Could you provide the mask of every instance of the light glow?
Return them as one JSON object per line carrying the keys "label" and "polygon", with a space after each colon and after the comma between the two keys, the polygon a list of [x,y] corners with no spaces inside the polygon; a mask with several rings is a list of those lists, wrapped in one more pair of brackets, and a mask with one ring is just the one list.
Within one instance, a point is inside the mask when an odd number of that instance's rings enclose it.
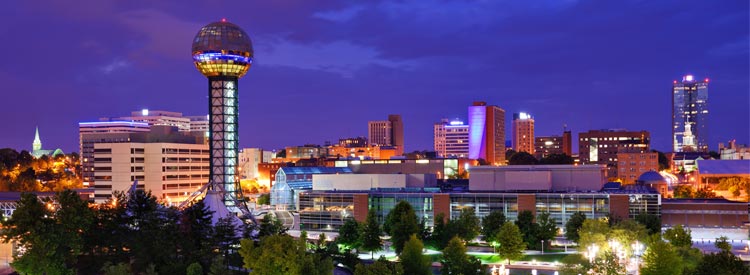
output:
{"label": "light glow", "polygon": [[485,150],[484,145],[486,118],[486,106],[469,106],[469,159],[479,159],[483,154]]}
{"label": "light glow", "polygon": [[687,82],[694,81],[694,76],[692,75],[686,75],[683,79],[683,81],[689,81]]}
{"label": "light glow", "polygon": [[149,114],[149,110],[147,109],[142,109],[142,116],[148,116]]}

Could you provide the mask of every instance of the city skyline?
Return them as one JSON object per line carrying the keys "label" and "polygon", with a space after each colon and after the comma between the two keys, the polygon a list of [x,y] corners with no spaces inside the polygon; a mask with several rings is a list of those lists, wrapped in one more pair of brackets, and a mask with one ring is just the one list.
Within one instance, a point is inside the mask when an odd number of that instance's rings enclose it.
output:
{"label": "city skyline", "polygon": [[[649,10],[633,3],[551,2],[533,5],[501,3],[492,8],[457,2],[448,10],[415,3],[356,4],[253,3],[233,11],[201,4],[188,10],[177,2],[165,3],[156,8],[117,5],[107,1],[95,1],[86,9],[54,4],[14,3],[20,12],[0,11],[0,15],[22,27],[0,28],[0,33],[29,43],[5,43],[5,51],[35,53],[24,55],[10,55],[0,67],[0,78],[5,84],[4,101],[17,103],[0,110],[0,115],[11,118],[1,128],[0,147],[30,150],[34,127],[39,125],[45,145],[68,152],[78,151],[77,123],[107,116],[119,116],[144,108],[200,115],[205,113],[205,83],[186,58],[191,38],[203,23],[216,21],[224,17],[246,29],[257,45],[258,56],[253,73],[239,83],[243,87],[240,119],[246,122],[240,130],[240,147],[278,148],[366,134],[365,121],[380,119],[388,114],[401,114],[405,124],[406,151],[432,149],[432,124],[447,116],[467,120],[465,108],[475,101],[484,101],[510,112],[531,112],[540,122],[536,126],[538,136],[559,135],[565,123],[574,134],[602,128],[620,128],[650,131],[654,150],[671,151],[671,83],[688,74],[711,79],[709,149],[716,150],[717,143],[735,139],[741,144],[750,143],[748,59],[748,3],[740,1],[721,6],[679,2],[649,4]],[[34,64],[52,64],[43,79],[29,73],[39,69]],[[700,33],[701,39],[681,44],[669,42]],[[589,17],[587,10],[596,10],[601,16]],[[206,15],[197,16],[192,9],[201,9]],[[637,31],[652,26],[659,29],[643,32]],[[442,18],[449,14],[458,18],[454,21]],[[706,20],[689,20],[699,15]],[[634,16],[644,20],[623,20]],[[513,119],[506,115],[506,126]],[[295,15],[278,17],[267,14]]]}

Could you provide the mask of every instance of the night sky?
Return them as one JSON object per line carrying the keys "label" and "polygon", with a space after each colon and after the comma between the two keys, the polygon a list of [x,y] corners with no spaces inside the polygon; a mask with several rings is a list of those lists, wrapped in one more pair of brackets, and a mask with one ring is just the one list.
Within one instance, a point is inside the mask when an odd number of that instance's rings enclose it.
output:
{"label": "night sky", "polygon": [[[306,1],[125,1],[103,0],[79,1],[23,1],[4,1],[0,14],[0,48],[4,57],[0,65],[0,89],[2,96],[0,146],[30,150],[35,128],[38,124],[45,149],[62,148],[65,152],[78,151],[78,122],[109,116],[122,116],[143,108],[175,111],[190,115],[207,115],[207,80],[192,66],[190,43],[201,26],[225,18],[243,28],[252,37],[256,59],[248,74],[240,82],[240,146],[273,149],[367,134],[367,120],[385,120],[388,114],[402,114],[405,126],[406,151],[432,149],[432,126],[442,118],[466,118],[467,106],[478,99],[505,109],[508,124],[513,112],[526,111],[536,118],[536,136],[560,134],[565,123],[576,134],[592,129],[615,128],[651,131],[653,148],[671,151],[671,82],[690,72],[700,79],[709,77],[710,148],[715,151],[718,143],[736,138],[739,144],[750,142],[750,9],[748,1],[641,1],[561,0],[539,1]],[[506,138],[510,140],[510,124],[506,125]]]}

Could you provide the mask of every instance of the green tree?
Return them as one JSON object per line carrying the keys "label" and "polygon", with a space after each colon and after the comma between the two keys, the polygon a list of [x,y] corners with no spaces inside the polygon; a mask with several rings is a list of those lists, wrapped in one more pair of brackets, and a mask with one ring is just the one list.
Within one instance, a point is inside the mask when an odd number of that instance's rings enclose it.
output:
{"label": "green tree", "polygon": [[648,232],[646,228],[642,225],[632,220],[624,220],[611,227],[608,237],[610,240],[614,240],[618,242],[627,253],[633,253],[631,244],[637,242],[644,243],[648,241]]}
{"label": "green tree", "polygon": [[473,207],[466,207],[461,210],[459,217],[454,221],[455,231],[453,232],[457,232],[458,236],[465,241],[470,241],[474,239],[479,233],[481,228],[479,219],[476,215]]}
{"label": "green tree", "polygon": [[403,267],[404,274],[423,275],[431,275],[431,263],[426,256],[423,255],[423,244],[413,233],[404,244],[403,251],[399,254],[399,258]]}
{"label": "green tree", "polygon": [[645,226],[648,231],[648,235],[659,234],[661,233],[661,221],[659,217],[655,215],[644,213],[640,213],[642,214],[638,214],[635,218],[635,221]]}
{"label": "green tree", "polygon": [[549,212],[543,212],[537,216],[537,221],[538,227],[537,225],[536,239],[540,241],[544,241],[547,245],[551,245],[551,241],[556,235],[557,237],[558,229],[555,219],[550,216]]}
{"label": "green tree", "polygon": [[669,164],[669,160],[666,155],[662,152],[655,150],[651,150],[652,152],[656,152],[658,157],[659,171],[660,169],[660,171],[669,169],[670,165]]}
{"label": "green tree", "polygon": [[257,198],[256,203],[259,205],[270,205],[270,194],[266,193],[268,194],[262,194]]}
{"label": "green tree", "polygon": [[374,262],[370,265],[365,265],[361,263],[356,265],[354,275],[403,275],[404,273],[403,268],[401,264],[388,261],[383,255],[378,260]]}
{"label": "green tree", "polygon": [[338,243],[346,247],[353,248],[359,248],[361,238],[360,234],[362,231],[362,225],[352,218],[348,218],[344,223],[338,230],[338,236],[336,239]]}
{"label": "green tree", "polygon": [[203,269],[200,263],[196,262],[191,264],[187,267],[186,274],[187,275],[203,275]]}
{"label": "green tree", "polygon": [[284,227],[282,222],[276,218],[274,214],[269,213],[264,216],[260,222],[259,229],[258,237],[260,238],[273,235],[285,234],[288,228]]}
{"label": "green tree", "polygon": [[586,219],[586,215],[582,212],[575,212],[571,217],[565,224],[565,237],[569,240],[576,242],[580,241],[579,240],[579,234],[578,232],[581,227]]}
{"label": "green tree", "polygon": [[500,229],[495,238],[499,245],[497,252],[500,257],[508,259],[508,263],[509,265],[511,260],[518,260],[523,256],[523,252],[526,248],[526,244],[523,240],[523,235],[517,226],[511,222],[506,222]]}
{"label": "green tree", "polygon": [[750,271],[741,259],[730,252],[724,251],[717,253],[712,253],[704,256],[692,274],[697,275],[750,275]]}
{"label": "green tree", "polygon": [[233,273],[228,269],[228,268],[225,262],[225,261],[224,257],[220,256],[218,256],[212,260],[211,265],[210,264],[208,275],[229,275]]}
{"label": "green tree", "polygon": [[432,233],[430,236],[430,244],[440,249],[444,248],[447,244],[447,241],[455,235],[451,230],[446,222],[445,213],[438,213],[434,218],[434,224]]}
{"label": "green tree", "polygon": [[654,235],[649,243],[648,247],[643,257],[643,262],[644,266],[641,269],[641,275],[677,275],[682,274],[683,269],[683,265],[682,261],[672,245],[662,240],[660,236]]}
{"label": "green tree", "polygon": [[566,154],[562,153],[560,154],[551,154],[547,156],[542,158],[539,162],[539,164],[550,165],[563,165],[572,164],[574,163],[574,159],[570,156]]}
{"label": "green tree", "polygon": [[81,200],[76,192],[68,190],[56,194],[54,198],[46,203],[38,199],[36,195],[29,193],[22,194],[16,209],[9,219],[3,221],[2,238],[4,242],[15,241],[26,249],[24,254],[15,258],[11,264],[15,270],[23,274],[75,274],[79,255],[84,251],[84,237],[93,221],[94,216],[86,201]]}
{"label": "green tree", "polygon": [[453,237],[443,251],[443,256],[441,262],[442,265],[441,274],[454,274],[473,275],[484,274],[481,262],[477,259],[466,254],[467,250],[462,241],[462,240],[457,237]]}
{"label": "green tree", "polygon": [[515,223],[523,234],[523,238],[526,243],[527,247],[535,247],[538,241],[537,240],[538,224],[534,223],[534,216],[532,212],[527,210],[519,212],[517,219]]}
{"label": "green tree", "polygon": [[513,154],[511,158],[509,160],[509,165],[533,165],[538,163],[537,159],[532,155],[526,152],[520,152]]}
{"label": "green tree", "polygon": [[493,210],[486,216],[482,220],[482,228],[481,232],[483,236],[483,240],[488,241],[486,242],[491,242],[495,241],[495,237],[501,226],[506,222],[506,218],[502,211],[497,210]]}
{"label": "green tree", "polygon": [[663,237],[670,242],[673,246],[678,247],[686,247],[688,248],[692,246],[692,242],[691,231],[689,228],[685,228],[681,225],[677,225],[664,231]]}
{"label": "green tree", "polygon": [[307,252],[305,239],[295,240],[290,236],[286,235],[271,235],[263,238],[256,246],[255,242],[249,239],[242,239],[239,253],[242,257],[244,263],[244,267],[252,270],[252,274],[277,275],[287,274],[298,275],[314,275],[331,274],[333,267],[333,262],[329,260],[323,260],[315,255]]}
{"label": "green tree", "polygon": [[677,185],[673,190],[673,194],[674,198],[694,198],[695,196],[695,192],[691,185],[685,184],[681,185]]}
{"label": "green tree", "polygon": [[715,198],[717,197],[715,193],[709,188],[700,188],[695,192],[694,197],[695,198],[701,198],[706,199]]}
{"label": "green tree", "polygon": [[721,250],[721,251],[730,252],[732,247],[730,243],[728,242],[728,238],[725,236],[721,236],[715,240],[715,247]]}
{"label": "green tree", "polygon": [[403,250],[404,244],[410,236],[419,233],[419,227],[416,215],[411,205],[405,201],[400,201],[389,213],[386,217],[384,225],[384,229],[390,236],[396,253],[399,254]]}
{"label": "green tree", "polygon": [[362,228],[361,241],[361,248],[366,251],[370,251],[372,258],[375,252],[382,250],[382,241],[381,237],[382,233],[379,223],[378,224],[376,213],[374,208],[371,208],[368,212],[366,220]]}
{"label": "green tree", "polygon": [[608,222],[602,219],[586,219],[579,231],[579,239],[578,243],[580,247],[585,249],[592,245],[597,245],[602,248],[607,241],[607,237],[610,232],[610,228]]}
{"label": "green tree", "polygon": [[110,262],[106,262],[102,268],[101,271],[104,275],[131,275],[132,273],[128,265],[124,263],[120,263],[116,265],[112,265]]}

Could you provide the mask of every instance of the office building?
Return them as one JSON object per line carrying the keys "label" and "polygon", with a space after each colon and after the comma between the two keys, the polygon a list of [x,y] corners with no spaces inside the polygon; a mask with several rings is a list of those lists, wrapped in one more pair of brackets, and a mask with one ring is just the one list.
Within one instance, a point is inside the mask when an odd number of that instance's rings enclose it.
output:
{"label": "office building", "polygon": [[500,165],[505,164],[505,153],[506,149],[505,142],[505,111],[497,106],[487,105],[486,102],[475,102],[468,108],[469,126],[469,159],[483,159],[491,165]]}
{"label": "office building", "polygon": [[339,139],[339,141],[338,145],[344,147],[348,148],[355,147],[367,147],[368,145],[368,141],[366,137],[365,137],[359,136],[361,137],[357,137],[345,138]]}
{"label": "office building", "polygon": [[[271,162],[273,152],[263,150],[259,148],[243,148],[239,153],[240,179],[258,180],[260,174],[258,168],[259,164],[264,163]],[[264,185],[270,188],[270,184]]]}
{"label": "office building", "polygon": [[117,121],[140,122],[146,123],[150,126],[156,125],[177,127],[181,131],[192,131],[191,122],[191,117],[185,117],[182,113],[176,112],[144,109],[140,111],[133,111],[130,116],[116,117],[106,117],[100,118],[100,121]]}
{"label": "office building", "polygon": [[439,157],[450,158],[467,158],[469,151],[469,125],[464,124],[464,122],[459,120],[453,120],[449,122],[447,119],[443,119],[440,123],[435,123],[434,128],[434,149]]}
{"label": "office building", "polygon": [[395,147],[399,156],[403,154],[404,150],[404,126],[400,115],[392,114],[388,116],[388,120],[380,121],[368,121],[368,140],[370,145],[391,146]]}
{"label": "office building", "polygon": [[534,154],[537,159],[541,159],[550,155],[555,154],[565,154],[572,157],[572,148],[571,131],[564,131],[562,136],[545,136],[535,137],[535,152]]}
{"label": "office building", "polygon": [[617,152],[618,168],[618,177],[622,182],[624,184],[634,184],[640,175],[650,171],[659,171],[658,152]]}
{"label": "office building", "polygon": [[[111,198],[114,191],[128,191],[136,180],[137,187],[149,191],[164,202],[176,206],[208,181],[209,165],[208,145],[204,143],[202,136],[179,132],[177,127],[165,126],[152,126],[150,131],[123,133],[97,134],[103,139],[89,144],[93,145],[90,156],[84,161],[90,169],[95,202],[102,203]],[[91,139],[91,134],[85,136]]]}
{"label": "office building", "polygon": [[709,133],[708,126],[708,87],[709,79],[707,78],[702,81],[695,79],[693,75],[685,75],[679,83],[677,80],[673,81],[672,96],[672,126],[673,148],[674,152],[692,152],[697,151],[704,152],[708,152],[708,137]]}
{"label": "office building", "polygon": [[627,131],[623,129],[609,129],[607,130],[592,130],[587,132],[579,133],[579,160],[581,164],[603,164],[607,165],[609,177],[618,177],[618,172],[617,168],[618,162],[617,156],[618,152],[647,152],[650,148],[650,134],[646,131]]}
{"label": "office building", "polygon": [[151,131],[148,123],[142,122],[112,121],[103,121],[101,122],[83,122],[79,123],[79,130],[82,183],[84,187],[93,186],[94,178],[94,145],[98,143],[123,143],[130,142],[130,133],[147,132]]}
{"label": "office building", "polygon": [[535,153],[535,149],[534,126],[534,120],[529,114],[521,112],[522,113],[514,113],[513,117],[512,126],[512,145],[513,149],[517,152],[526,152],[533,155]]}

